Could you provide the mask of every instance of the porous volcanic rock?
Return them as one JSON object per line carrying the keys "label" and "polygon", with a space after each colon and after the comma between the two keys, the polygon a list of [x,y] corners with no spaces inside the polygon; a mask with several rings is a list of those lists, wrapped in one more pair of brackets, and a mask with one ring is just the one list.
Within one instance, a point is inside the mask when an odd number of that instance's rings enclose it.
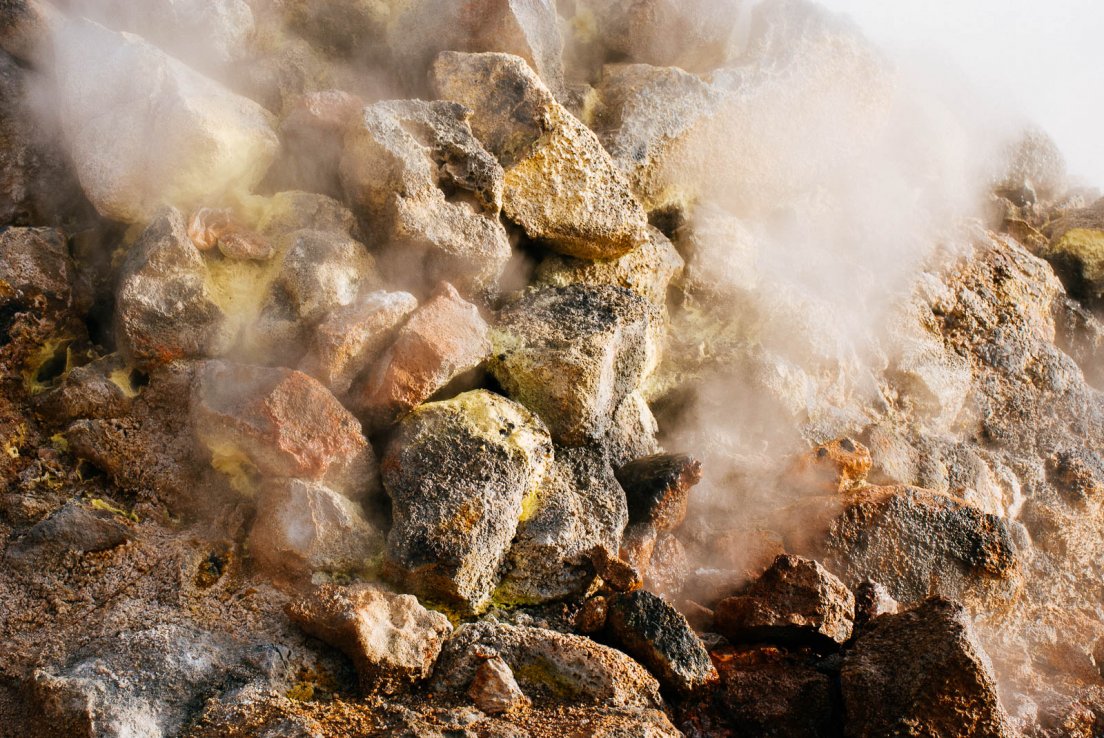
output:
{"label": "porous volcanic rock", "polygon": [[72,299],[75,266],[69,254],[64,233],[60,229],[46,228],[8,228],[0,232],[0,307],[13,302],[30,306],[36,297],[45,299],[56,306],[68,306]]}
{"label": "porous volcanic rock", "polygon": [[558,444],[579,447],[617,434],[618,411],[636,402],[633,396],[656,363],[658,352],[651,330],[657,318],[653,307],[637,295],[619,287],[575,285],[532,290],[501,310],[491,332],[494,349],[490,370],[510,396],[541,416]]}
{"label": "porous volcanic rock", "polygon": [[790,555],[781,555],[743,594],[721,600],[715,608],[716,629],[732,641],[759,641],[806,644],[824,648],[837,647],[850,639],[855,615],[855,598],[846,586],[817,562]]}
{"label": "porous volcanic rock", "polygon": [[1018,735],[1000,702],[992,666],[977,637],[969,615],[961,605],[935,597],[904,613],[880,615],[865,626],[852,648],[846,652],[840,677],[846,713],[845,735],[860,738],[901,734],[937,736],[975,736],[1006,738]]}
{"label": "porous volcanic rock", "polygon": [[509,625],[492,621],[466,624],[458,628],[442,649],[431,684],[434,690],[463,693],[486,658],[497,655],[510,667],[521,689],[535,701],[538,697],[569,703],[600,704],[610,707],[656,708],[662,705],[656,680],[641,666],[621,652],[598,644],[588,638],[535,627]]}
{"label": "porous volcanic rock", "polygon": [[624,492],[618,484],[608,461],[600,454],[588,449],[556,448],[554,461],[547,476],[541,483],[519,524],[504,567],[505,573],[497,595],[502,601],[518,603],[540,603],[583,594],[594,581],[595,571],[590,559],[590,551],[597,546],[608,552],[616,552],[629,517]]}
{"label": "porous volcanic rock", "polygon": [[401,422],[382,463],[384,485],[393,503],[393,525],[388,539],[387,566],[392,579],[429,600],[445,602],[467,613],[484,610],[497,583],[498,575],[527,503],[546,474],[553,448],[542,422],[522,406],[482,389],[443,401],[420,406]]}
{"label": "porous volcanic rock", "polygon": [[467,694],[481,711],[492,715],[505,713],[524,708],[531,704],[531,700],[525,696],[518,684],[508,664],[500,656],[493,656],[479,666],[469,687]]}
{"label": "porous volcanic rock", "polygon": [[882,584],[868,579],[856,587],[854,591],[855,601],[855,627],[860,630],[863,625],[879,615],[888,614],[896,614],[899,610],[899,604]]}
{"label": "porous volcanic rock", "polygon": [[121,269],[116,293],[115,318],[116,337],[125,356],[139,367],[149,368],[181,358],[203,358],[218,355],[225,346],[223,327],[225,316],[217,304],[209,284],[206,265],[201,254],[188,236],[183,217],[177,210],[163,210],[128,252]]}
{"label": "porous volcanic rock", "polygon": [[200,366],[191,392],[191,415],[196,439],[205,447],[215,468],[230,474],[233,483],[246,483],[253,472],[264,477],[284,477],[320,481],[341,494],[356,499],[373,494],[378,485],[374,453],[362,433],[358,422],[323,385],[302,372],[211,360]]}
{"label": "porous volcanic rock", "polygon": [[1073,211],[1048,226],[1046,231],[1051,240],[1041,255],[1051,262],[1071,293],[1076,297],[1098,304],[1104,296],[1104,197],[1085,208]]}
{"label": "porous volcanic rock", "polygon": [[340,174],[347,194],[376,229],[375,238],[383,249],[385,270],[395,278],[408,280],[417,275],[430,286],[445,279],[467,294],[493,293],[512,251],[505,231],[498,218],[503,196],[503,170],[473,135],[468,124],[469,111],[457,103],[402,100],[381,102],[364,108],[346,134]]}
{"label": "porous volcanic rock", "polygon": [[645,212],[596,136],[557,102],[552,94],[521,58],[499,53],[469,54],[444,51],[433,65],[432,79],[437,97],[461,103],[473,110],[471,122],[473,132],[501,162],[505,170],[504,212],[508,218],[522,226],[530,237],[543,242],[561,253],[587,259],[618,257],[644,244],[648,238]]}
{"label": "porous volcanic rock", "polygon": [[464,300],[450,284],[442,283],[432,295],[411,314],[392,345],[352,391],[352,404],[372,427],[384,427],[427,400],[459,375],[478,366],[488,355],[491,348],[487,325],[476,306]]}
{"label": "porous volcanic rock", "polygon": [[363,692],[397,693],[428,677],[445,640],[453,630],[447,616],[426,609],[412,595],[394,594],[369,585],[340,586],[326,584],[308,595],[289,604],[287,611],[292,620],[308,633],[340,649],[354,662]]}
{"label": "porous volcanic rock", "polygon": [[616,477],[627,494],[630,522],[652,525],[657,531],[670,531],[676,529],[685,519],[691,488],[701,480],[702,471],[700,462],[686,454],[658,454],[637,459],[616,470]]}
{"label": "porous volcanic rock", "polygon": [[[89,199],[104,216],[127,222],[147,222],[163,204],[190,209],[216,193],[247,192],[261,179],[280,146],[268,113],[252,100],[236,95],[137,36],[115,32],[87,20],[66,20],[53,36],[62,128],[82,186]],[[99,59],[95,66],[88,64],[89,59]],[[151,101],[149,90],[157,91]]]}
{"label": "porous volcanic rock", "polygon": [[646,666],[657,678],[663,687],[681,694],[689,694],[717,681],[717,673],[702,642],[684,617],[673,607],[660,597],[644,590],[612,596],[609,601],[606,625],[608,632],[617,645]]}
{"label": "porous volcanic rock", "polygon": [[257,508],[247,541],[250,556],[264,569],[277,575],[292,576],[319,571],[342,573],[367,569],[371,561],[382,552],[385,536],[366,520],[359,504],[317,482],[281,478],[266,481],[257,494]]}

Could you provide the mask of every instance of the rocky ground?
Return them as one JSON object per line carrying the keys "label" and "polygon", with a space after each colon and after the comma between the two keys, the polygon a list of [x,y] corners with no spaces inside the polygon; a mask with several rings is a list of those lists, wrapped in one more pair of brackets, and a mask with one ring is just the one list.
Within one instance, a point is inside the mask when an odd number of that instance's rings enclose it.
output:
{"label": "rocky ground", "polygon": [[[136,8],[108,1],[0,0],[0,735],[96,737],[583,736],[1094,736],[1104,734],[1104,513],[1104,198],[1071,184],[1055,146],[1038,131],[1011,138],[973,206],[929,232],[891,208],[886,231],[849,220],[850,186],[827,174],[859,156],[855,139],[895,131],[898,80],[856,30],[804,0],[768,0],[755,6],[662,0],[149,1]],[[825,87],[836,125],[809,130]],[[803,244],[869,243],[871,251],[802,248]],[[870,185],[859,190],[865,213],[884,202]]]}

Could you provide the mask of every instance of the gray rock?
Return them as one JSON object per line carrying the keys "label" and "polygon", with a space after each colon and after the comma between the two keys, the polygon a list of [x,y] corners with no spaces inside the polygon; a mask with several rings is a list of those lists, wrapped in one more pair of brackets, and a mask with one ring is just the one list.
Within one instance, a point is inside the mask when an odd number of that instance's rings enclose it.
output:
{"label": "gray rock", "polygon": [[666,305],[668,285],[683,271],[684,261],[668,238],[655,228],[649,227],[649,240],[640,247],[616,259],[604,260],[587,260],[558,255],[551,255],[542,260],[535,274],[536,282],[543,285],[564,286],[571,284],[602,285],[613,285],[631,290],[663,309]]}
{"label": "gray rock", "polygon": [[338,648],[352,659],[357,670],[362,692],[392,694],[399,692],[428,677],[452,626],[443,614],[427,610],[411,595],[395,594],[367,585],[338,586],[324,585],[312,593],[289,604],[287,611],[292,620],[308,633]]}
{"label": "gray rock", "polygon": [[527,507],[506,561],[504,578],[497,594],[498,600],[514,603],[541,603],[584,594],[594,581],[595,572],[588,553],[596,546],[617,553],[628,518],[626,499],[609,464],[601,455],[590,450],[557,448],[551,471]]}
{"label": "gray rock", "polygon": [[958,604],[939,598],[930,598],[911,611],[879,616],[870,622],[845,656],[840,678],[846,713],[845,735],[863,738],[906,733],[942,737],[967,735],[1006,738],[1017,735],[999,699],[993,668],[977,637],[968,613]]}
{"label": "gray rock", "polygon": [[[61,122],[68,148],[85,192],[103,216],[127,222],[147,222],[162,205],[171,204],[190,211],[213,193],[232,191],[247,192],[261,179],[280,146],[267,113],[256,103],[234,94],[136,36],[117,33],[85,19],[64,23],[53,37]],[[88,65],[88,59],[101,59],[100,64]]]}
{"label": "gray rock", "polygon": [[524,59],[551,90],[557,93],[563,88],[563,40],[561,36],[555,2],[551,0],[480,0],[470,5],[444,5],[434,0],[416,0],[406,4],[389,26],[387,37],[393,59],[410,86],[418,92],[424,84],[425,74],[440,51],[502,52],[516,55]]}
{"label": "gray rock", "polygon": [[179,625],[160,624],[146,630],[122,632],[111,638],[93,642],[82,648],[64,664],[37,669],[33,676],[33,699],[55,731],[84,738],[168,738],[178,734],[206,698],[216,697],[250,681],[267,678],[269,669],[262,650],[250,650],[221,636]]}
{"label": "gray rock", "polygon": [[351,391],[351,403],[373,428],[385,427],[427,400],[454,379],[479,365],[487,356],[491,348],[487,326],[476,306],[464,300],[450,284],[442,283],[434,293],[409,317],[392,345],[379,359],[373,368]]}
{"label": "gray rock", "polygon": [[477,669],[467,693],[478,708],[489,715],[497,715],[528,707],[532,703],[521,690],[508,664],[501,657],[495,656],[488,659]]}
{"label": "gray rock", "polygon": [[545,475],[552,453],[551,441],[541,421],[518,404],[480,389],[446,401],[425,404],[401,422],[382,463],[384,485],[393,502],[393,526],[389,535],[386,565],[392,578],[428,600],[446,602],[464,612],[479,612],[487,606],[497,581],[499,571],[526,505]]}
{"label": "gray rock", "polygon": [[248,538],[249,555],[265,570],[276,575],[297,576],[318,571],[345,573],[365,570],[382,551],[385,537],[364,518],[360,505],[318,483],[292,479],[273,479],[263,484],[257,496],[257,507]]}
{"label": "gray rock", "polygon": [[733,642],[752,641],[805,644],[827,649],[837,647],[851,638],[855,615],[855,599],[850,590],[837,578],[816,562],[792,555],[781,555],[743,594],[721,600],[715,607],[715,623],[717,631]]}
{"label": "gray rock", "polygon": [[658,678],[662,687],[684,695],[697,691],[716,682],[718,677],[705,646],[682,615],[663,599],[649,592],[638,591],[614,596],[609,601],[606,627],[617,645],[643,664]]}
{"label": "gray rock", "polygon": [[703,126],[724,104],[723,93],[697,76],[677,67],[652,66],[645,64],[618,64],[605,67],[596,91],[600,101],[596,107],[592,126],[648,212],[687,207],[689,203],[674,173],[694,152],[693,144],[696,128]]}
{"label": "gray rock", "polygon": [[324,482],[328,487],[354,500],[369,495],[378,487],[375,457],[356,420],[324,386],[299,371],[211,361],[200,366],[192,388],[191,414],[195,435],[210,456],[213,467],[228,474],[231,482],[244,491],[253,486],[255,476],[299,478]]}
{"label": "gray rock", "polygon": [[538,414],[545,421],[557,443],[573,447],[598,442],[617,432],[612,421],[623,406],[635,403],[634,394],[654,367],[658,352],[650,329],[656,319],[655,308],[630,291],[617,287],[572,285],[530,291],[501,311],[491,334],[495,352],[489,368],[510,396]]}
{"label": "gray rock", "polygon": [[196,359],[219,355],[225,348],[224,316],[209,285],[207,268],[203,258],[188,236],[183,218],[178,211],[169,209],[161,212],[128,252],[121,268],[116,294],[115,327],[117,340],[124,356],[135,365],[147,369],[178,359]]}
{"label": "gray rock", "polygon": [[569,703],[600,704],[609,707],[655,708],[662,704],[657,682],[644,668],[624,654],[584,637],[539,628],[509,625],[489,621],[462,625],[445,645],[435,668],[431,686],[434,690],[459,694],[465,691],[486,659],[497,655],[510,667],[521,689],[532,698],[543,697]]}
{"label": "gray rock", "polygon": [[385,270],[395,279],[433,284],[445,279],[467,294],[493,293],[512,252],[506,233],[497,217],[502,206],[503,170],[472,134],[467,121],[470,112],[455,103],[405,100],[381,102],[364,108],[346,132],[341,174],[345,192],[374,226],[383,252]]}
{"label": "gray rock", "polygon": [[410,293],[377,291],[363,295],[353,304],[333,310],[313,331],[309,350],[300,363],[300,370],[318,379],[337,395],[342,396],[348,392],[357,376],[369,368],[393,340],[402,322],[417,308],[417,300]]}
{"label": "gray rock", "polygon": [[437,96],[463,104],[472,110],[472,131],[501,162],[506,172],[503,205],[506,216],[523,227],[531,238],[544,242],[558,252],[586,259],[617,258],[648,241],[645,212],[596,136],[561,106],[521,58],[505,54],[466,54],[444,51],[433,65],[432,79]]}
{"label": "gray rock", "polygon": [[20,538],[9,545],[5,555],[15,561],[30,561],[43,552],[50,552],[54,555],[60,555],[67,551],[82,553],[104,551],[114,548],[130,540],[131,534],[127,527],[113,513],[103,510],[97,510],[73,500],[48,518],[34,525]]}

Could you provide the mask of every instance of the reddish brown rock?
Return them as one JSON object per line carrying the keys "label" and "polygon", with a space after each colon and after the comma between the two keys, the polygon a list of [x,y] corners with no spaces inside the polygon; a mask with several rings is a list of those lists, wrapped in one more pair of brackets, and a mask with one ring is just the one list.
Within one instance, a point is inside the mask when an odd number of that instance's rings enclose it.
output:
{"label": "reddish brown rock", "polygon": [[455,377],[479,365],[491,350],[487,325],[474,305],[463,300],[451,285],[443,283],[430,298],[412,314],[394,342],[354,394],[355,405],[373,427],[385,426],[424,402]]}
{"label": "reddish brown rock", "polygon": [[853,626],[855,604],[854,597],[844,584],[816,562],[796,556],[782,555],[777,558],[772,566],[741,595],[727,598],[718,603],[715,610],[716,629],[733,642],[752,641],[807,644],[823,648],[838,647],[850,638]]}
{"label": "reddish brown rock", "polygon": [[499,657],[495,656],[487,660],[477,669],[468,691],[468,695],[480,710],[490,715],[497,715],[523,709],[532,703],[519,686],[508,664]]}
{"label": "reddish brown rock", "polygon": [[857,629],[877,616],[885,614],[897,614],[900,604],[892,597],[884,586],[868,579],[854,590],[855,602],[855,625]]}
{"label": "reddish brown rock", "polygon": [[657,539],[657,534],[654,528],[647,524],[631,524],[625,528],[618,556],[644,575],[647,576],[650,564]]}
{"label": "reddish brown rock", "polygon": [[362,692],[394,694],[429,676],[435,661],[452,628],[445,615],[427,610],[411,595],[394,594],[366,585],[341,586],[324,585],[311,594],[290,604],[287,608],[288,616],[306,632],[338,648],[352,660],[357,670]]}
{"label": "reddish brown rock", "polygon": [[702,472],[700,461],[683,454],[658,454],[634,460],[615,471],[617,478],[626,492],[629,507],[630,523],[649,523],[659,531],[670,531],[678,527],[685,518],[691,488],[701,480]]}
{"label": "reddish brown rock", "polygon": [[34,298],[39,297],[57,305],[67,305],[71,299],[74,266],[69,254],[64,233],[60,229],[40,228],[10,228],[0,232],[0,306],[12,302],[29,305]]}
{"label": "reddish brown rock", "polygon": [[824,494],[846,491],[863,485],[873,463],[870,451],[863,445],[849,438],[842,438],[817,446],[811,453],[800,457],[791,471],[792,483],[806,489]]}
{"label": "reddish brown rock", "polygon": [[682,592],[691,569],[690,560],[680,540],[670,533],[663,533],[658,536],[650,558],[645,579],[645,586],[648,590],[675,600]]}
{"label": "reddish brown rock", "polygon": [[594,568],[596,574],[601,578],[608,588],[616,592],[628,592],[640,589],[643,585],[643,579],[640,573],[631,564],[612,554],[604,546],[596,546],[586,553]]}
{"label": "reddish brown rock", "polygon": [[191,413],[197,438],[210,453],[213,466],[234,476],[255,472],[266,477],[285,477],[324,481],[333,489],[353,498],[372,492],[376,486],[376,466],[373,453],[356,420],[325,387],[306,374],[292,370],[210,361],[200,367],[192,390]]}
{"label": "reddish brown rock", "polygon": [[606,624],[608,613],[608,598],[600,595],[586,599],[575,618],[574,625],[575,629],[584,634],[593,634],[603,629]]}

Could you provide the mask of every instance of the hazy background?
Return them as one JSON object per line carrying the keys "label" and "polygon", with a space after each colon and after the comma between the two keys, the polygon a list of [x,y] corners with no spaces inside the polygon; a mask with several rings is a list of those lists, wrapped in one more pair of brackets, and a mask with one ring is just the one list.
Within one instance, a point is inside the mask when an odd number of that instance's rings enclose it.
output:
{"label": "hazy background", "polygon": [[925,66],[938,63],[957,68],[977,85],[981,94],[992,96],[991,104],[1025,112],[1051,134],[1065,154],[1071,174],[1091,185],[1104,186],[1104,2],[1097,0],[842,0],[821,0],[822,5],[851,15],[873,40],[887,49]]}

